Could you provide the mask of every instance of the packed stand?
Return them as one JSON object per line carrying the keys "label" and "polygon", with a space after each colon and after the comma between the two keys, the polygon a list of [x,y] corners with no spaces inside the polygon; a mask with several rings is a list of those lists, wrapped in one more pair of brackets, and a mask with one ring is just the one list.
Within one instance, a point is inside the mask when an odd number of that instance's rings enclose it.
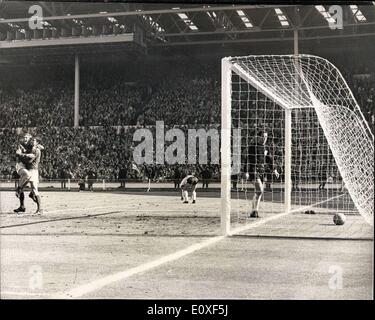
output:
{"label": "packed stand", "polygon": [[[155,182],[173,181],[177,170],[184,174],[194,171],[197,175],[207,167],[212,173],[212,178],[219,179],[219,165],[215,164],[198,166],[194,165],[136,165],[132,160],[132,153],[134,149],[133,135],[137,127],[116,127],[77,128],[55,127],[49,128],[43,127],[26,130],[37,137],[45,148],[43,152],[43,159],[40,169],[40,176],[44,179],[54,179],[67,178],[78,179],[82,177],[89,171],[95,172],[96,178],[111,181],[119,179],[119,170],[125,169],[127,179],[138,180],[149,180]],[[23,129],[0,129],[0,143],[2,147],[1,151],[0,174],[1,178],[10,180],[14,176],[15,164],[15,152],[19,139],[23,133]]]}

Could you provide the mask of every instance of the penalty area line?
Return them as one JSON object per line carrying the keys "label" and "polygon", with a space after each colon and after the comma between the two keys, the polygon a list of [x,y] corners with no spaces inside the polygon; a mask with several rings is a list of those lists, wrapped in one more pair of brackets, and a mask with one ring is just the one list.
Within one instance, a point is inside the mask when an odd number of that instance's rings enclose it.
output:
{"label": "penalty area line", "polygon": [[56,296],[50,297],[60,299],[79,298],[87,294],[102,288],[113,283],[126,279],[132,276],[155,268],[165,264],[179,259],[194,252],[198,251],[204,248],[214,244],[225,238],[225,236],[216,236],[214,237],[199,243],[190,246],[186,248],[152,261],[127,270],[110,275],[93,281],[70,290],[62,294]]}
{"label": "penalty area line", "polygon": [[[95,280],[72,289],[64,293],[50,297],[53,299],[76,299],[116,282],[126,279],[134,275],[147,271],[176,260],[214,244],[228,237],[223,235],[221,236],[217,236],[193,245],[186,248],[152,261],[127,270],[120,272]],[[258,221],[251,226],[255,227],[285,215],[285,213],[284,213]],[[233,231],[230,235],[240,232],[241,230],[238,229]]]}
{"label": "penalty area line", "polygon": [[[134,275],[147,271],[176,260],[214,244],[228,237],[223,235],[221,236],[217,236],[191,246],[155,260],[130,269],[107,276],[90,282],[72,289],[64,293],[51,297],[53,299],[76,299],[116,282],[126,279]],[[258,221],[251,226],[253,227],[258,226],[272,220],[282,217],[287,214],[284,213]],[[237,229],[230,233],[230,236],[242,231],[242,230]]]}

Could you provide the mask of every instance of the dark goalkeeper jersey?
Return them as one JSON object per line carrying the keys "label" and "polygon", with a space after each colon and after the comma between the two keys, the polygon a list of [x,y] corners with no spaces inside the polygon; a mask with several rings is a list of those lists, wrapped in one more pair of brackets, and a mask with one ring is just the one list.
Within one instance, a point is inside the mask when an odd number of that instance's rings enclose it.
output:
{"label": "dark goalkeeper jersey", "polygon": [[250,179],[255,179],[259,178],[263,181],[265,176],[272,174],[276,167],[274,163],[273,155],[270,152],[267,146],[261,145],[249,145],[247,149],[246,162],[246,166],[248,171],[250,175]]}

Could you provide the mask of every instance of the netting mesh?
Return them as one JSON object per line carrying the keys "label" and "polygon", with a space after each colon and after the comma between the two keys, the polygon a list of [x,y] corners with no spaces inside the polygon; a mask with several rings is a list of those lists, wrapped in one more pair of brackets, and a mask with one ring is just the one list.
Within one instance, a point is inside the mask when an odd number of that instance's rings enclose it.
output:
{"label": "netting mesh", "polygon": [[[326,60],[315,56],[303,55],[289,56],[253,56],[230,58],[232,66],[232,126],[241,129],[241,168],[239,173],[232,176],[232,182],[240,184],[232,186],[237,190],[237,212],[251,211],[252,201],[247,201],[257,190],[256,179],[260,176],[265,187],[262,201],[268,201],[269,205],[264,206],[266,211],[283,211],[284,174],[283,170],[285,158],[284,133],[285,129],[284,108],[292,109],[292,156],[291,163],[293,192],[291,204],[300,206],[313,205],[331,210],[351,212],[358,210],[368,223],[373,224],[373,208],[374,194],[373,165],[374,149],[373,136],[350,89],[336,67]],[[233,159],[238,156],[233,150]]]}

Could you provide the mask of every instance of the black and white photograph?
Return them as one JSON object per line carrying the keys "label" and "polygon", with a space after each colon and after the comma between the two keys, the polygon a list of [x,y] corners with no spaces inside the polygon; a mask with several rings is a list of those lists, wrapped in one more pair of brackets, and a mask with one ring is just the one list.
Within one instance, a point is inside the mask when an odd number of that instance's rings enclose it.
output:
{"label": "black and white photograph", "polygon": [[[375,12],[375,1],[297,3],[282,1],[205,2],[47,1],[0,1],[0,300],[132,300],[147,301],[136,319],[162,319],[209,316],[216,319],[234,319],[233,310],[225,301],[294,300],[374,300],[374,250]],[[175,301],[190,301],[185,307]]]}

